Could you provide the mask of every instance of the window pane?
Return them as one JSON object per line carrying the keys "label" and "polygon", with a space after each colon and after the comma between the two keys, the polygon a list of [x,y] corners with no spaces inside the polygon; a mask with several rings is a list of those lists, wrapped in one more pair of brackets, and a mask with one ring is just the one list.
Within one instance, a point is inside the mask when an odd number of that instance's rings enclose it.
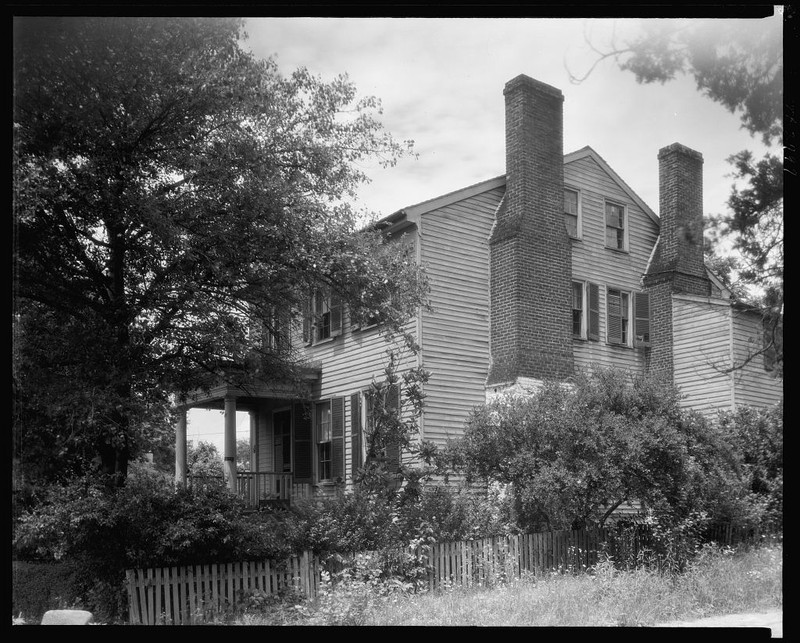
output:
{"label": "window pane", "polygon": [[572,283],[572,305],[573,309],[582,310],[583,292],[583,284],[579,283]]}
{"label": "window pane", "polygon": [[570,190],[564,190],[564,212],[573,215],[577,216],[578,212],[578,196],[577,192]]}
{"label": "window pane", "polygon": [[565,214],[564,221],[565,219],[565,225],[569,236],[576,238],[578,237],[578,219],[576,215]]}
{"label": "window pane", "polygon": [[330,403],[328,402],[317,405],[317,440],[319,443],[331,441],[331,416]]}

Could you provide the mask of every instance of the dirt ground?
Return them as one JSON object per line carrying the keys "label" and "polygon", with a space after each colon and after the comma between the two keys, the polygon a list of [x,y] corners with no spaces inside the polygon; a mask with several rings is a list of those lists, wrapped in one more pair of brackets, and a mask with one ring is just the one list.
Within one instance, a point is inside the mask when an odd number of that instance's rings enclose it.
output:
{"label": "dirt ground", "polygon": [[660,624],[656,627],[678,627],[707,628],[722,627],[729,628],[764,627],[771,628],[771,638],[783,638],[782,615],[782,609],[776,609],[760,613],[745,613],[710,617],[689,621],[678,621]]}

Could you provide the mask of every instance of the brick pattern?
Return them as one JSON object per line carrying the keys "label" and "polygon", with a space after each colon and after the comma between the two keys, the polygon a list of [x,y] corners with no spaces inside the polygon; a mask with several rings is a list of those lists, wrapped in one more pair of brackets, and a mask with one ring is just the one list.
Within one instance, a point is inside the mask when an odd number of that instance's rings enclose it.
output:
{"label": "brick pattern", "polygon": [[660,216],[660,234],[654,255],[643,281],[645,290],[650,293],[651,345],[648,368],[651,372],[673,381],[673,362],[672,293],[683,293],[709,297],[711,285],[706,275],[703,252],[702,154],[676,143],[659,150]]}
{"label": "brick pattern", "polygon": [[492,360],[487,384],[515,381],[519,377],[564,380],[573,373],[570,286],[571,261],[569,240],[563,221],[563,96],[559,90],[524,76],[519,76],[506,84],[506,192],[490,241],[491,333]]}
{"label": "brick pattern", "polygon": [[658,245],[647,274],[654,277],[662,273],[668,273],[673,283],[674,291],[707,296],[710,292],[710,284],[706,277],[703,250],[703,195],[702,154],[676,143],[659,150],[660,213],[661,225]]}

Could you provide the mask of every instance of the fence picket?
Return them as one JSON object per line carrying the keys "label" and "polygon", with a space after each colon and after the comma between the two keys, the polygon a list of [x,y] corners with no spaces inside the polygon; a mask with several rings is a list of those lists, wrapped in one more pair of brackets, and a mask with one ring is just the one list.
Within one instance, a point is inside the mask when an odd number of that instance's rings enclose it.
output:
{"label": "fence picket", "polygon": [[[461,542],[428,543],[404,550],[415,558],[418,566],[424,566],[425,572],[420,578],[432,590],[452,585],[489,587],[499,581],[522,577],[526,571],[538,576],[555,571],[559,573],[585,571],[598,563],[604,546],[608,545],[609,554],[618,560],[647,546],[649,535],[644,531],[635,532],[632,538],[622,537],[606,528],[583,530],[567,530],[478,539]],[[319,559],[307,551],[282,561],[241,561],[234,563],[126,570],[126,584],[129,600],[128,616],[132,624],[192,624],[203,621],[223,609],[232,606],[248,592],[258,589],[267,594],[276,594],[288,586],[296,588],[312,598],[317,595],[322,568]],[[717,538],[727,544],[760,537],[758,531],[734,528],[729,525],[719,525],[706,531],[706,538]],[[387,554],[384,563],[392,567],[401,560],[404,552],[400,551],[397,556]]]}

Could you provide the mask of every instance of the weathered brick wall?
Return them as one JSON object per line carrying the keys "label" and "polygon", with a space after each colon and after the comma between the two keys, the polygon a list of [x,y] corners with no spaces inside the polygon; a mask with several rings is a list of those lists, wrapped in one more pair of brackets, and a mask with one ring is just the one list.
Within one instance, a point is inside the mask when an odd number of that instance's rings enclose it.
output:
{"label": "weathered brick wall", "polygon": [[706,276],[703,249],[703,159],[701,154],[682,145],[675,143],[659,150],[659,168],[660,234],[657,248],[647,274],[653,278],[662,273],[669,273],[675,292],[708,296],[710,292],[710,284]]}
{"label": "weathered brick wall", "polygon": [[490,241],[491,333],[492,362],[487,383],[509,382],[521,377],[544,379],[565,379],[573,373],[570,288],[570,245],[563,221],[563,95],[559,90],[525,76],[518,76],[507,83],[504,93],[506,102],[506,192]]}

